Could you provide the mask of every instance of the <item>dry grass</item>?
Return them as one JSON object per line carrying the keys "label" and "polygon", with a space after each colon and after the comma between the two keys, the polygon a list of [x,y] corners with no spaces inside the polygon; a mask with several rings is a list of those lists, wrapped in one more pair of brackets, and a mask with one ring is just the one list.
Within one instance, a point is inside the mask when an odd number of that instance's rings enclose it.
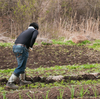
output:
{"label": "dry grass", "polygon": [[45,26],[41,29],[43,29],[46,31],[40,30],[42,35],[39,36],[49,38],[65,37],[67,40],[71,38],[70,37],[78,35],[84,35],[88,37],[88,39],[100,39],[100,34],[99,27],[100,23],[99,20],[100,22],[99,17],[97,20],[93,18],[85,19],[83,18],[79,24],[78,22],[74,23],[75,18],[74,20],[72,17],[71,21],[67,22],[69,21],[62,21],[62,19],[60,19],[60,22],[55,22],[54,20],[53,24],[50,25],[50,24],[46,22],[44,25]]}
{"label": "dry grass", "polygon": [[[23,30],[27,29],[27,28],[30,23],[30,22],[34,21],[38,22],[39,26],[40,26],[39,33],[39,37],[50,38],[48,39],[55,38],[64,37],[67,39],[71,39],[69,38],[75,35],[84,35],[94,39],[99,39],[100,33],[99,27],[100,23],[99,12],[99,8],[98,4],[100,4],[100,1],[98,0],[94,1],[94,0],[73,0],[40,0],[34,1],[36,0],[30,0],[31,3],[27,2],[27,0],[26,0],[23,2],[18,1],[20,5],[21,6],[19,6],[12,0],[12,2],[8,6],[4,5],[4,9],[0,9],[0,11],[2,11],[0,19],[1,20],[0,24],[2,25],[3,30],[1,29],[2,30],[1,33],[7,31],[6,35],[12,37],[17,37]],[[13,8],[19,7],[18,10],[16,9],[14,9],[10,11],[11,7],[10,9],[11,4],[14,4]],[[25,4],[27,6],[25,7],[24,6]],[[32,7],[29,8],[29,5],[30,6]],[[24,11],[22,8],[24,7]],[[28,9],[25,9],[27,8],[28,6]],[[16,13],[16,14],[13,13],[17,12]],[[6,16],[6,17],[3,16],[7,15]],[[10,14],[7,13],[9,12]],[[32,6],[33,4],[33,8]],[[2,5],[2,2],[1,3]],[[6,10],[8,11],[5,11]]]}

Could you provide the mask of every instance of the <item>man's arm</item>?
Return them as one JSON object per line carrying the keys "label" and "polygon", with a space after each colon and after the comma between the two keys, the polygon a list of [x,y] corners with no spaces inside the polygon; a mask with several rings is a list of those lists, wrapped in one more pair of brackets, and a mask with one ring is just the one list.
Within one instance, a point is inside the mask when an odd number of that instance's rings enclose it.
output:
{"label": "man's arm", "polygon": [[32,36],[32,38],[30,44],[31,49],[34,44],[38,34],[38,32],[39,31],[35,30]]}

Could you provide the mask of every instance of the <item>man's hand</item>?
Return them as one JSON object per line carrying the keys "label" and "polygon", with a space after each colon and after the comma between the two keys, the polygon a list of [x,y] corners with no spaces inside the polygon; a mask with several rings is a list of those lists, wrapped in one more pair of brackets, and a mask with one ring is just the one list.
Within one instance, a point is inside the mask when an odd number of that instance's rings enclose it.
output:
{"label": "man's hand", "polygon": [[29,48],[29,51],[33,51],[33,48]]}

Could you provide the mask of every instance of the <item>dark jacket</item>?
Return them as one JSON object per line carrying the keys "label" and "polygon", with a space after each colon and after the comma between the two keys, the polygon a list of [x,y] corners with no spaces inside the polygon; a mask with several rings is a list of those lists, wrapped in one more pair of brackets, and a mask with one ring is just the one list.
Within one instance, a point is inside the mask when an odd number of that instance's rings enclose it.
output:
{"label": "dark jacket", "polygon": [[36,38],[37,38],[38,32],[36,29],[33,28],[35,27],[31,28],[33,27],[29,28],[21,33],[18,37],[15,42],[15,44],[22,44],[26,45],[27,48],[32,47],[35,42]]}

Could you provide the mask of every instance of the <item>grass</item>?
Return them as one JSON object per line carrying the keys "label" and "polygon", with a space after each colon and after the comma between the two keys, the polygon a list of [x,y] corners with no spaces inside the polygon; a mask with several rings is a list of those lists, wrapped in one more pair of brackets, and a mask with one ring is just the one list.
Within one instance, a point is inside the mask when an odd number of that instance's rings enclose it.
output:
{"label": "grass", "polygon": [[1,95],[3,95],[3,99],[7,99],[6,96],[6,92],[2,92],[4,93]]}
{"label": "grass", "polygon": [[68,86],[68,87],[70,90],[71,94],[71,98],[73,99],[74,97],[74,95],[75,89],[73,85],[72,86]]}
{"label": "grass", "polygon": [[43,95],[43,99],[48,99],[49,89],[46,93],[46,98],[43,94],[42,97]]}
{"label": "grass", "polygon": [[87,40],[82,42],[78,44],[75,43],[70,40],[69,40],[65,42],[61,40],[55,41],[57,40],[52,39],[54,40],[52,40],[53,44],[54,44],[67,45],[78,45],[79,46],[84,45],[92,43],[91,42]]}
{"label": "grass", "polygon": [[86,93],[88,91],[88,87],[85,91],[83,87],[82,88],[81,86],[79,95],[82,99],[83,97]]}
{"label": "grass", "polygon": [[13,43],[0,43],[0,46],[7,47],[12,47]]}
{"label": "grass", "polygon": [[[52,39],[52,43],[54,44],[63,45],[78,45],[79,46],[88,44],[92,43],[88,40],[86,40],[78,44],[75,43],[70,40],[69,40],[65,42],[64,41],[64,37],[62,37],[58,39]],[[41,44],[46,45],[50,45],[52,44],[47,44],[46,42],[42,42]]]}
{"label": "grass", "polygon": [[[26,68],[26,72],[28,76],[36,76],[36,75],[38,71],[39,72],[41,73],[38,75],[37,76],[41,76],[41,74],[43,78],[44,77],[51,76],[51,73],[49,76],[49,74],[47,75],[46,73],[51,71],[52,69],[52,75],[52,76],[54,75],[65,75],[65,72],[64,73],[60,71],[66,71],[67,71],[66,76],[69,75],[71,75],[70,72],[73,73],[77,70],[79,72],[76,74],[80,74],[80,70],[81,72],[85,70],[85,72],[90,70],[95,68],[96,72],[98,69],[98,71],[100,70],[100,66],[99,66],[100,64],[94,64],[88,65],[90,64],[86,65],[87,64],[83,65],[78,66],[80,65],[78,65],[74,66],[76,65],[69,66],[71,65],[65,66],[58,66],[52,67],[48,68],[50,67],[45,68],[41,67],[36,69],[32,69]],[[28,85],[27,89],[28,87],[28,89],[33,88],[46,88],[44,87],[49,88],[51,88],[56,86],[59,87],[66,87],[66,86],[71,84],[72,85],[77,85],[75,86],[80,85],[95,84],[93,85],[100,83],[100,82],[99,78],[98,80],[85,80],[77,81],[73,80],[66,82],[63,81],[63,80],[60,82],[56,82],[47,84],[38,82],[32,83],[34,84]],[[6,78],[8,79],[14,70],[15,69],[10,69],[6,70],[0,70],[0,75],[2,75],[1,79],[2,78]],[[0,92],[4,92],[4,90],[5,92],[4,87],[0,86]],[[26,89],[26,86],[21,86],[19,89],[19,90],[22,89]],[[72,96],[73,98],[73,94],[72,92]],[[19,93],[20,99],[21,97]],[[55,72],[53,72],[53,71],[57,71]],[[61,92],[60,94],[62,94]],[[60,96],[61,98],[61,95]]]}
{"label": "grass", "polygon": [[[91,41],[87,40],[86,40],[82,42],[77,44],[73,42],[70,40],[69,40],[65,42],[64,41],[64,37],[59,38],[61,39],[55,40],[57,39],[52,39],[53,44],[64,45],[76,45],[80,46],[85,45],[89,48],[94,48],[92,49],[99,50],[100,52],[100,40]],[[43,45],[46,45],[46,43],[42,42]]]}
{"label": "grass", "polygon": [[11,77],[11,75],[14,70],[15,69],[7,69],[5,70],[0,70],[0,78],[6,78],[4,77],[8,78],[10,75]]}
{"label": "grass", "polygon": [[63,97],[64,89],[59,89],[59,91],[60,95],[56,98],[59,99],[63,99]]}
{"label": "grass", "polygon": [[95,99],[98,95],[97,96],[98,92],[95,86],[93,87],[92,88],[93,92],[95,96]]}
{"label": "grass", "polygon": [[[32,70],[28,68],[26,69],[28,69],[27,72],[30,72],[30,76],[32,74],[33,75],[37,74],[41,76],[42,75],[46,76],[50,76],[52,74],[52,76],[55,75],[66,75],[64,74],[69,75],[70,75],[70,72],[74,72],[75,70],[80,71],[75,74],[80,74],[80,72],[84,71],[86,73],[90,73],[92,71],[93,72],[97,71],[96,72],[98,71],[98,73],[100,68],[99,64],[85,64],[83,65],[74,65],[70,66],[72,65],[62,66],[58,66],[52,67],[48,68],[50,67],[44,68],[42,67]],[[52,73],[51,72],[52,70]]]}
{"label": "grass", "polygon": [[[87,73],[91,73],[92,70],[92,73],[96,71],[97,72],[99,72],[100,70],[100,64],[85,64],[83,65],[71,65],[73,66],[69,65],[65,66],[60,66],[50,67],[44,68],[42,67],[35,69],[26,68],[27,77],[28,76],[33,76],[31,77],[38,76],[47,77],[52,75],[53,76],[58,75],[69,76],[75,73],[75,74],[80,75],[81,75],[81,72]],[[14,69],[9,69],[5,70],[0,70],[0,75],[2,75],[1,78],[7,78],[7,80],[12,73],[13,73]],[[81,82],[83,85],[85,83],[86,84],[90,83],[91,82],[91,79],[90,82],[89,81],[89,80],[86,82],[83,81],[83,83]],[[92,84],[93,83],[100,82],[100,80],[96,81],[96,82],[92,80]],[[41,83],[42,88],[44,86],[46,86]],[[73,82],[69,82],[71,83],[75,84],[74,83],[74,80]],[[76,83],[78,84],[80,82],[76,81],[78,82],[75,82]],[[63,80],[61,83],[63,84]],[[74,71],[78,71],[79,72],[76,72]],[[36,86],[35,84],[34,88]],[[52,74],[51,72],[52,70]]]}
{"label": "grass", "polygon": [[[37,76],[41,76],[41,75],[45,77],[45,76],[48,77],[46,76],[50,76],[53,75],[51,76],[60,75],[70,75],[70,71],[72,73],[74,73],[74,71],[79,71],[75,74],[79,74],[83,71],[86,73],[91,73],[92,70],[92,74],[94,72],[100,72],[100,64],[85,64],[83,65],[73,65],[61,66],[57,66],[57,65],[54,67],[45,67],[47,68],[40,67],[35,69],[31,69],[27,67],[26,70],[28,76],[36,76],[37,73]],[[0,70],[0,73],[1,77],[6,77],[6,78],[10,75],[11,75],[14,70],[15,69],[9,69],[5,70]],[[52,74],[51,72],[52,70]]]}
{"label": "grass", "polygon": [[90,48],[94,48],[92,49],[99,50],[100,52],[100,40],[95,40],[94,42],[90,42],[93,44],[87,46]]}
{"label": "grass", "polygon": [[[88,40],[86,40],[78,44],[76,44],[70,40],[69,40],[65,42],[64,41],[64,37],[59,38],[58,40],[54,39],[52,39],[53,44],[66,45],[76,45],[81,46],[82,45],[91,44],[92,42]],[[99,48],[100,44],[100,40],[95,40],[93,45],[91,46],[90,47],[90,48],[94,48],[98,46]],[[0,46],[7,47],[12,47],[13,45],[13,43],[0,43]],[[43,42],[41,44],[45,45],[47,44]],[[38,43],[33,44],[36,45],[38,45]],[[50,43],[50,45],[51,45],[51,44]]]}

